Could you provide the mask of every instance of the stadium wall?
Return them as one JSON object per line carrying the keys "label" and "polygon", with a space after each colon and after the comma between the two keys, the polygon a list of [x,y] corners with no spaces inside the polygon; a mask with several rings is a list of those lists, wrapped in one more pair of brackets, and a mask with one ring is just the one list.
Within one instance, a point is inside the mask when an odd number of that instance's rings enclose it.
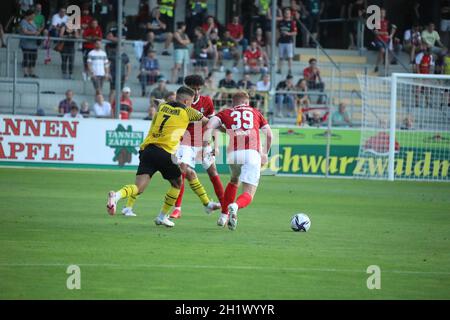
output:
{"label": "stadium wall", "polygon": [[[137,169],[139,146],[147,133],[151,122],[142,120],[68,119],[62,118],[0,115],[0,166],[14,166],[132,170]],[[330,139],[325,128],[274,128],[278,143],[270,157],[268,165],[263,169],[263,174],[280,174],[325,176],[327,171],[327,160],[326,156],[327,142],[331,141],[328,168],[329,176],[336,177],[380,176],[387,168],[387,157],[380,157],[375,149],[373,157],[358,158],[361,131],[350,129],[333,129]],[[399,134],[398,142],[400,149],[396,156],[395,172],[397,177],[427,177],[449,180],[450,159],[446,159],[444,155],[449,153],[435,152],[429,146],[433,144],[432,133],[422,132],[421,146],[425,142],[429,148],[425,150],[415,145],[408,145]],[[226,139],[222,136],[221,153],[217,158],[219,172],[227,173],[228,169],[225,163],[225,153]],[[200,163],[197,169],[203,172]],[[379,140],[375,145],[380,146]]]}

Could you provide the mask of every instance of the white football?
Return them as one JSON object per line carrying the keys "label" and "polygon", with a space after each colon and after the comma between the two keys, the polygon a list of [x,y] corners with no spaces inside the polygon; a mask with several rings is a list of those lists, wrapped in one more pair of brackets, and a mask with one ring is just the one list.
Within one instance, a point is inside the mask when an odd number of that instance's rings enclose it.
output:
{"label": "white football", "polygon": [[311,223],[310,219],[306,214],[302,213],[298,213],[293,216],[291,220],[291,227],[293,231],[300,232],[306,232],[310,229]]}

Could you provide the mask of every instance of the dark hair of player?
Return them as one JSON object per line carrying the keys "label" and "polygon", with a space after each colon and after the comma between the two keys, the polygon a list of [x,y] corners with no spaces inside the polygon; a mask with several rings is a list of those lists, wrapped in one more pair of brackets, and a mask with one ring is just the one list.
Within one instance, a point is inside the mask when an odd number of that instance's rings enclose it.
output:
{"label": "dark hair of player", "polygon": [[188,96],[193,97],[195,96],[195,92],[191,89],[190,88],[185,86],[181,86],[176,92],[177,97],[182,96]]}
{"label": "dark hair of player", "polygon": [[202,86],[206,83],[205,82],[202,76],[198,75],[189,75],[184,78],[184,84],[189,87],[195,87]]}

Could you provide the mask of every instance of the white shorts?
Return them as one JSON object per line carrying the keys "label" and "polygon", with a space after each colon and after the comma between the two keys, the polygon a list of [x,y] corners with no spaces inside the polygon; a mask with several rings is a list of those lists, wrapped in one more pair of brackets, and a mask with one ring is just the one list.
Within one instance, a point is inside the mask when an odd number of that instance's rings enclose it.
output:
{"label": "white shorts", "polygon": [[194,147],[186,145],[180,145],[176,152],[176,156],[178,160],[178,163],[183,163],[187,165],[193,169],[195,169],[195,165],[201,161],[203,167],[206,171],[215,161],[215,157],[211,154],[212,150],[211,146],[206,147],[206,151],[207,155],[202,160],[202,147]]}
{"label": "white shorts", "polygon": [[441,25],[440,25],[442,33],[443,32],[450,32],[450,20],[442,19],[441,21]]}
{"label": "white shorts", "polygon": [[260,177],[261,167],[261,157],[259,153],[255,150],[239,150],[231,152],[227,155],[227,163],[229,164],[231,173],[233,177],[238,177],[241,182],[247,183],[251,185],[258,186],[259,181]]}

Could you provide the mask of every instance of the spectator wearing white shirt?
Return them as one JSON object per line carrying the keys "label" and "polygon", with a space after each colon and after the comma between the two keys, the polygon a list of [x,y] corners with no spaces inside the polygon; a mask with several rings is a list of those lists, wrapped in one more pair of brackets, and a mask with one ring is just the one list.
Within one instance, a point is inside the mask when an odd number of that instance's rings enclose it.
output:
{"label": "spectator wearing white shirt", "polygon": [[78,106],[74,105],[71,108],[70,112],[63,115],[65,116],[62,117],[66,118],[77,119],[83,119],[83,116],[79,113],[79,109]]}
{"label": "spectator wearing white shirt", "polygon": [[97,94],[95,99],[96,103],[94,104],[94,108],[95,116],[98,118],[111,118],[111,106],[109,102],[105,101],[103,95],[101,94]]}
{"label": "spectator wearing white shirt", "polygon": [[60,8],[59,12],[53,15],[52,17],[50,30],[49,31],[51,36],[55,37],[59,37],[61,27],[65,26],[66,25],[68,21],[68,17],[66,14],[66,9],[64,8]]}
{"label": "spectator wearing white shirt", "polygon": [[106,52],[102,49],[102,45],[100,40],[95,41],[95,49],[90,51],[88,54],[87,63],[88,63],[89,73],[94,86],[96,93],[101,93],[102,91],[104,79],[110,79],[109,68],[109,61]]}
{"label": "spectator wearing white shirt", "polygon": [[258,81],[256,85],[256,91],[266,91],[266,92],[270,90],[271,83],[270,80],[270,76],[269,74],[265,74],[262,78],[262,80]]}
{"label": "spectator wearing white shirt", "polygon": [[420,27],[418,24],[414,24],[412,28],[405,31],[403,39],[403,46],[405,51],[410,54],[410,58],[411,64],[414,64],[414,58],[415,60],[416,52],[421,49],[420,48],[422,42],[421,35]]}

